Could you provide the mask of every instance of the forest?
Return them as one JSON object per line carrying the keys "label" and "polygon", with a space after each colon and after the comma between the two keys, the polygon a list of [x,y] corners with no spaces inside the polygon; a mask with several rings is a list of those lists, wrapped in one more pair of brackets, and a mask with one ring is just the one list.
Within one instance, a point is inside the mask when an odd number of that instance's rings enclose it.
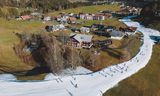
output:
{"label": "forest", "polygon": [[56,11],[64,9],[72,8],[80,6],[89,5],[92,3],[86,2],[87,3],[81,2],[76,2],[72,3],[68,0],[0,0],[0,5],[1,7],[6,6],[16,7],[21,8],[31,8],[40,10],[45,13],[51,11]]}
{"label": "forest", "polygon": [[141,16],[143,19],[142,18],[142,23],[146,26],[159,30],[160,30],[160,15],[159,17],[160,13],[159,15],[160,6],[160,2],[154,2],[150,3],[146,5],[142,8],[141,15]]}

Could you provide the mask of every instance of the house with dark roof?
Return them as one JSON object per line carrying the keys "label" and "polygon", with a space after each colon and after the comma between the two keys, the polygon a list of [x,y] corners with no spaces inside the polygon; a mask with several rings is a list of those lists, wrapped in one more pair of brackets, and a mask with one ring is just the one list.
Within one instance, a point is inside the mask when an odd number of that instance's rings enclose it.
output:
{"label": "house with dark roof", "polygon": [[65,26],[62,24],[57,24],[59,25],[47,26],[45,28],[47,32],[53,32],[61,30],[65,30]]}
{"label": "house with dark roof", "polygon": [[109,32],[101,31],[102,30],[100,30],[93,31],[94,34],[100,36],[109,37],[107,38],[111,37]]}
{"label": "house with dark roof", "polygon": [[114,30],[110,32],[111,39],[116,39],[121,40],[125,35],[126,34],[118,30]]}

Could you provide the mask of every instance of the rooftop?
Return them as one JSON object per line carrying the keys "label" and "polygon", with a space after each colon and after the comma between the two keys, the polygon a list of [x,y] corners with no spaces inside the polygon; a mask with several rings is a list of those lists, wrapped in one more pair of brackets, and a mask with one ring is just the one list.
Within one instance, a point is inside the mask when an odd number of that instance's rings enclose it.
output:
{"label": "rooftop", "polygon": [[75,39],[79,42],[91,42],[93,37],[92,35],[79,34],[78,34],[74,36],[74,40]]}

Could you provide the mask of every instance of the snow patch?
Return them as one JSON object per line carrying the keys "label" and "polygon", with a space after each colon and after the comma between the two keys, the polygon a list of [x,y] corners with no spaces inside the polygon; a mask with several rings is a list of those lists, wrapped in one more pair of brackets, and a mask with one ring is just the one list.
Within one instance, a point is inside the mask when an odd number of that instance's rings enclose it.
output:
{"label": "snow patch", "polygon": [[86,75],[91,73],[93,72],[83,67],[80,66],[78,67],[74,70],[69,68],[62,71],[62,73],[57,75],[57,74],[50,73],[47,75],[46,75],[44,80],[54,80],[58,78],[60,77],[58,76],[67,76],[80,75]]}
{"label": "snow patch", "polygon": [[49,73],[49,74],[45,76],[44,80],[53,80],[57,78],[58,77],[53,74],[53,73]]}
{"label": "snow patch", "polygon": [[92,71],[83,67],[80,66],[78,67],[74,70],[73,69],[69,69],[63,70],[62,74],[60,75],[83,75],[87,74],[92,73]]}
{"label": "snow patch", "polygon": [[0,76],[0,80],[5,81],[17,80],[17,79],[14,75],[10,74],[1,74]]}

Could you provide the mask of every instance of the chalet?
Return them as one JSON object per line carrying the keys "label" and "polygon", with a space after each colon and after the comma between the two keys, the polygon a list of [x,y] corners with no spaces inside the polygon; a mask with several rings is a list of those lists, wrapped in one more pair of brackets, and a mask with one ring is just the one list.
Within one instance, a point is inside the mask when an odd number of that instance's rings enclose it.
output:
{"label": "chalet", "polygon": [[95,30],[97,31],[93,31],[93,33],[99,36],[110,37],[111,37],[109,33],[109,32],[102,31],[100,30]]}
{"label": "chalet", "polygon": [[93,20],[105,20],[105,16],[101,14],[95,14],[97,15],[93,16]]}
{"label": "chalet", "polygon": [[72,35],[70,38],[70,42],[69,40],[68,45],[72,46],[76,48],[91,48],[93,44],[92,41],[93,36],[91,35],[79,34],[75,34],[77,35]]}
{"label": "chalet", "polygon": [[112,18],[112,16],[113,18],[112,13],[106,13],[104,14],[105,18]]}
{"label": "chalet", "polygon": [[93,41],[93,45],[96,47],[101,47],[101,48],[112,44],[112,40],[108,39],[106,40],[101,40]]}
{"label": "chalet", "polygon": [[73,17],[69,17],[67,20],[68,23],[71,24],[75,24],[77,19],[78,18]]}
{"label": "chalet", "polygon": [[53,25],[52,31],[64,30],[65,28],[66,27],[62,24],[58,24],[60,25]]}
{"label": "chalet", "polygon": [[53,19],[49,16],[46,17],[45,16],[43,20],[46,21],[51,21]]}
{"label": "chalet", "polygon": [[78,14],[73,13],[69,13],[67,14],[71,17],[73,17],[77,18],[78,16]]}
{"label": "chalet", "polygon": [[98,24],[93,24],[92,23],[91,28],[103,29],[105,26],[106,25]]}
{"label": "chalet", "polygon": [[126,35],[122,32],[117,30],[114,30],[110,32],[111,38],[112,39],[116,39],[120,40]]}
{"label": "chalet", "polygon": [[116,30],[116,27],[114,26],[108,26],[105,28],[107,32],[111,31]]}
{"label": "chalet", "polygon": [[32,11],[31,16],[41,16],[42,14],[38,12],[33,12]]}
{"label": "chalet", "polygon": [[85,17],[85,20],[93,20],[93,17],[90,13],[88,16],[88,13]]}
{"label": "chalet", "polygon": [[29,15],[22,15],[24,16],[17,17],[16,20],[30,20],[32,17]]}
{"label": "chalet", "polygon": [[43,20],[42,17],[43,19],[43,14],[38,12],[33,12],[29,15],[31,15],[33,20],[39,20],[39,21]]}
{"label": "chalet", "polygon": [[60,22],[61,18],[61,16],[59,14],[58,16],[54,16],[54,20],[57,20],[55,21]]}
{"label": "chalet", "polygon": [[141,26],[138,22],[132,22],[128,21],[130,22],[125,22],[123,23],[129,27],[136,27],[137,28]]}
{"label": "chalet", "polygon": [[79,18],[79,14],[75,14],[71,17],[74,17],[78,19]]}
{"label": "chalet", "polygon": [[68,17],[63,17],[61,18],[60,19],[60,23],[63,24],[64,24],[68,22],[67,18],[68,20]]}
{"label": "chalet", "polygon": [[85,17],[86,15],[82,13],[79,14],[79,19],[85,19]]}
{"label": "chalet", "polygon": [[135,15],[140,15],[140,13],[142,9],[142,8],[129,7],[128,10],[131,12],[129,13],[133,13]]}
{"label": "chalet", "polygon": [[72,17],[73,15],[74,17],[74,13],[68,13],[68,15]]}
{"label": "chalet", "polygon": [[81,32],[88,33],[90,32],[90,28],[88,27],[81,27],[80,30]]}
{"label": "chalet", "polygon": [[134,35],[136,33],[137,27],[127,27],[129,28],[125,28],[125,33],[128,35]]}
{"label": "chalet", "polygon": [[116,28],[115,26],[105,26],[103,27],[97,30],[101,31],[108,32],[109,32],[117,29]]}
{"label": "chalet", "polygon": [[68,19],[70,17],[69,14],[64,14],[66,15],[61,15],[62,18],[64,18]]}
{"label": "chalet", "polygon": [[81,13],[80,12],[78,18],[80,19],[84,19],[85,18],[85,14]]}
{"label": "chalet", "polygon": [[47,32],[56,32],[54,31],[64,30],[65,28],[66,27],[62,24],[58,24],[60,25],[47,26],[45,28]]}
{"label": "chalet", "polygon": [[108,18],[112,16],[112,14],[108,15],[102,14],[81,14],[83,13],[79,14],[79,19],[88,20],[105,20],[106,16]]}
{"label": "chalet", "polygon": [[55,16],[54,19],[58,22],[64,24],[68,22],[68,17],[64,16],[65,17],[61,16]]}
{"label": "chalet", "polygon": [[93,20],[93,15],[91,14],[86,14],[80,13],[79,15],[79,19],[88,20]]}
{"label": "chalet", "polygon": [[21,16],[22,20],[30,20],[31,18],[31,16],[29,15],[23,15],[25,16]]}

